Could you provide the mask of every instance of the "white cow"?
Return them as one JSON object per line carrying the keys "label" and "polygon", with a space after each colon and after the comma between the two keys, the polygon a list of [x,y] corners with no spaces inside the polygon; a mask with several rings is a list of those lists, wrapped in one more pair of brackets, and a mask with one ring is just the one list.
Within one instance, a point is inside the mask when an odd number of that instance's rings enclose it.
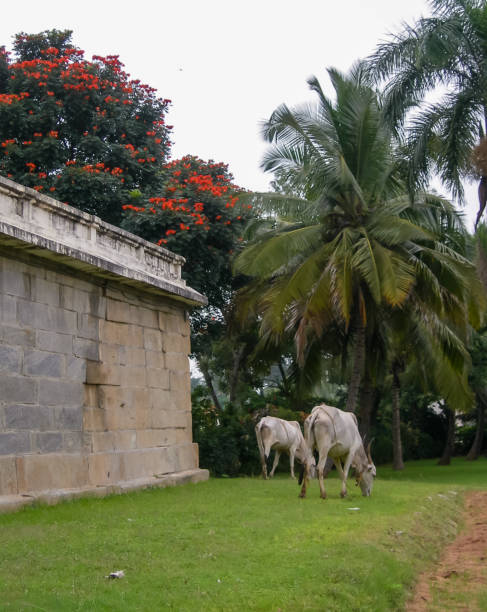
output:
{"label": "white cow", "polygon": [[279,461],[280,453],[284,451],[289,454],[290,460],[291,477],[295,479],[294,472],[294,461],[295,457],[302,463],[310,463],[309,472],[315,464],[315,461],[305,442],[299,423],[296,421],[288,421],[278,418],[270,416],[265,416],[257,424],[255,428],[256,436],[261,458],[263,476],[267,479],[267,469],[266,460],[269,456],[271,450],[275,450],[275,455],[270,477],[273,477],[275,471]]}
{"label": "white cow", "polygon": [[[346,497],[346,481],[350,467],[354,467],[356,475],[356,482],[360,487],[364,496],[369,496],[372,490],[373,482],[376,472],[370,453],[370,445],[365,449],[358,430],[357,419],[353,413],[343,411],[333,407],[323,404],[315,407],[307,418],[304,425],[305,439],[311,453],[316,448],[319,453],[318,468],[318,474],[321,498],[326,499],[326,493],[324,483],[324,469],[328,455],[332,458],[342,481],[341,496]],[[305,497],[307,481],[309,474],[309,467],[305,464],[304,477],[300,497]]]}

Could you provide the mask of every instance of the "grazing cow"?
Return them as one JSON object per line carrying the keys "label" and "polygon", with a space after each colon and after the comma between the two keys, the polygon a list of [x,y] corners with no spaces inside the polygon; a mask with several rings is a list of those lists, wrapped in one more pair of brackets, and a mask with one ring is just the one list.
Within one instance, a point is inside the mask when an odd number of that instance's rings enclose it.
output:
{"label": "grazing cow", "polygon": [[266,460],[269,456],[271,450],[275,450],[275,455],[270,477],[273,477],[275,471],[279,461],[280,453],[284,451],[288,453],[290,458],[290,463],[291,477],[295,479],[294,472],[294,460],[295,456],[301,463],[309,463],[308,473],[312,471],[315,461],[305,442],[299,423],[296,421],[287,421],[276,417],[266,416],[261,419],[257,424],[255,428],[256,436],[261,458],[263,478],[268,478]]}
{"label": "grazing cow", "polygon": [[[364,496],[369,496],[372,490],[373,482],[376,472],[370,453],[370,445],[365,449],[358,430],[357,419],[353,413],[343,411],[333,407],[324,404],[314,407],[310,416],[305,420],[305,440],[311,453],[316,448],[319,453],[318,468],[318,474],[321,498],[326,499],[326,493],[324,483],[324,469],[328,455],[332,458],[342,482],[341,496],[345,497],[347,492],[346,481],[351,466],[355,468],[356,482],[360,487]],[[305,465],[303,482],[300,497],[305,497],[308,473],[308,466]]]}

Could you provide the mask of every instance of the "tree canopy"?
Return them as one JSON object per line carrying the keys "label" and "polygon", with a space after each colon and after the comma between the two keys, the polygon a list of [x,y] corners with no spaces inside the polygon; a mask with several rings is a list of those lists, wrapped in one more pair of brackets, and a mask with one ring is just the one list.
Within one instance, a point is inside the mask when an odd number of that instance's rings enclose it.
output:
{"label": "tree canopy", "polygon": [[35,35],[19,34],[15,36],[13,57],[3,46],[0,50],[0,174],[116,224],[120,222],[122,215],[121,203],[130,202],[130,193],[134,191],[151,194],[162,185],[164,178],[161,168],[168,159],[170,127],[164,121],[170,100],[158,98],[154,89],[128,76],[117,55],[93,56],[92,61],[85,59],[84,52],[71,44],[71,31],[50,30]]}

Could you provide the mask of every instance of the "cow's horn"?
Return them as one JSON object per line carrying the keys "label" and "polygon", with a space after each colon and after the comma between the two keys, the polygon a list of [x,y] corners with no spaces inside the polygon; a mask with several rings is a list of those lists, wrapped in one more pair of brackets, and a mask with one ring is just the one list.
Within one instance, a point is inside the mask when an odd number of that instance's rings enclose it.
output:
{"label": "cow's horn", "polygon": [[372,460],[370,451],[372,442],[373,442],[374,438],[372,438],[369,442],[367,446],[366,452],[368,459],[370,463],[373,463],[373,460]]}

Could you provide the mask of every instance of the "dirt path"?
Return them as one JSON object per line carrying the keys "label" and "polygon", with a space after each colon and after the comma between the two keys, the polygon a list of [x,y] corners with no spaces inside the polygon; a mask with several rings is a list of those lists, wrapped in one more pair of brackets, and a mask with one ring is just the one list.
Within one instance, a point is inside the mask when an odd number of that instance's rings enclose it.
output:
{"label": "dirt path", "polygon": [[487,491],[477,491],[466,494],[466,504],[464,512],[464,528],[458,536],[445,550],[432,571],[422,575],[416,587],[414,597],[405,608],[407,612],[441,611],[449,610],[473,612],[481,609],[476,602],[479,591],[487,589]]}

